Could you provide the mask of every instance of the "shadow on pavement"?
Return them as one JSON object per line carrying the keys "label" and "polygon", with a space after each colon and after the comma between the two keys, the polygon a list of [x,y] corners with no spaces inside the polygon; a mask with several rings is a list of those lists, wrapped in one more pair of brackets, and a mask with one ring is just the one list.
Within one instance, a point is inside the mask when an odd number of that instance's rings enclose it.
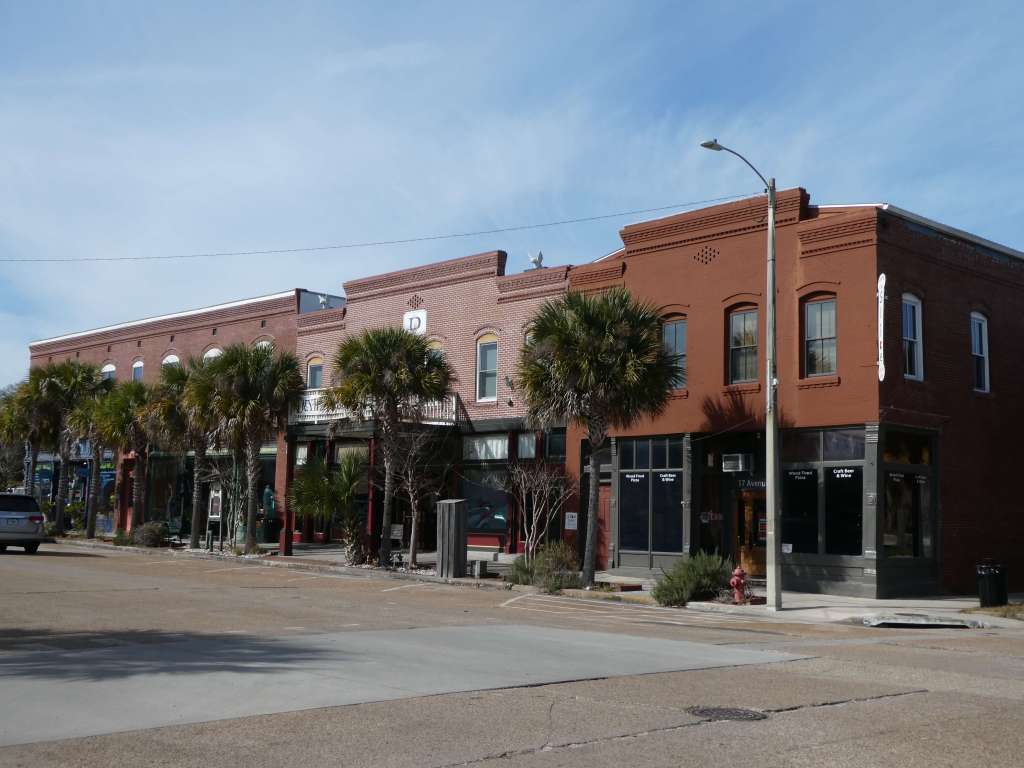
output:
{"label": "shadow on pavement", "polygon": [[[99,554],[58,550],[46,549],[44,544],[32,557],[49,557],[72,558],[101,558],[105,555]],[[6,552],[0,553],[0,557],[5,554],[22,555],[28,555],[24,550],[18,548],[18,545],[6,545],[14,549],[9,548]]]}
{"label": "shadow on pavement", "polygon": [[338,651],[305,646],[295,641],[299,638],[266,638],[243,634],[206,634],[149,630],[73,631],[28,630],[16,629],[0,629],[0,680],[16,678],[75,680],[111,680],[151,674],[197,675],[212,673],[275,673],[320,660],[336,663],[352,656]]}

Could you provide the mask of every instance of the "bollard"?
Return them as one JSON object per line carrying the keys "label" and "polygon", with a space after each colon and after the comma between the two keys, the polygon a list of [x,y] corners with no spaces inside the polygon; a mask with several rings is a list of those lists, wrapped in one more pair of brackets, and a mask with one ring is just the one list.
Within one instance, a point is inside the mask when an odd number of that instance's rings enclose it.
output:
{"label": "bollard", "polygon": [[437,502],[437,573],[444,578],[458,578],[466,575],[467,521],[467,505],[464,499],[450,499]]}

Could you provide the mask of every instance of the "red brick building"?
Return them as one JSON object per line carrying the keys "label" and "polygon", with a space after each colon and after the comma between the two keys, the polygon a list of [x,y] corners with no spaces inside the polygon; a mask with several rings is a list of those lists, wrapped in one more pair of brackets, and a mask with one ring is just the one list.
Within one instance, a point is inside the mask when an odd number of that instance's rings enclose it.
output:
{"label": "red brick building", "polygon": [[[1024,321],[1017,305],[1024,295],[1024,254],[888,205],[813,206],[803,189],[778,194],[777,243],[777,341],[781,430],[783,579],[785,588],[876,596],[973,588],[975,561],[991,556],[1008,564],[1012,583],[1024,584],[1024,508],[1010,471],[1024,422],[1024,407],[1016,395],[1024,386],[1019,350]],[[667,341],[680,356],[686,378],[661,415],[617,433],[604,450],[599,510],[601,566],[646,569],[662,566],[699,549],[724,551],[756,574],[764,569],[764,294],[766,198],[759,197],[628,226],[621,231],[624,247],[611,256],[570,272],[570,290],[595,291],[620,284],[661,310]],[[587,449],[580,429],[569,428],[567,466],[582,473]]]}
{"label": "red brick building", "polygon": [[[498,489],[508,458],[545,452],[560,461],[564,450],[564,432],[556,432],[550,445],[524,426],[525,406],[514,385],[515,367],[528,322],[543,301],[566,291],[569,267],[541,268],[514,275],[505,275],[506,253],[495,251],[345,282],[345,307],[299,318],[296,348],[310,385],[303,406],[293,417],[288,436],[294,463],[302,464],[313,454],[332,456],[343,445],[364,442],[372,435],[372,426],[345,420],[344,414],[325,412],[319,404],[320,390],[332,379],[331,361],[344,337],[370,328],[395,325],[423,335],[445,354],[457,377],[452,398],[427,408],[425,419],[436,426],[453,430],[458,467],[451,490],[469,499],[470,544],[494,550],[515,551],[516,541],[507,497]],[[376,534],[379,523],[376,498],[368,503],[368,524]],[[424,526],[425,545],[431,541],[430,524]],[[400,509],[394,521],[402,521]]]}
{"label": "red brick building", "polygon": [[[185,361],[190,357],[214,357],[228,345],[269,343],[282,350],[295,351],[298,317],[329,310],[344,303],[341,298],[296,289],[274,294],[128,322],[32,342],[29,349],[31,366],[72,359],[97,365],[107,377],[117,380],[140,380],[153,385],[158,381],[161,366]],[[192,499],[182,484],[191,482],[190,473],[185,471],[180,458],[156,454],[151,460],[146,519],[191,519],[191,511],[183,509]],[[279,504],[283,501],[284,463],[278,470],[275,458],[278,447],[284,445],[283,435],[279,441],[263,448],[265,484],[276,489]],[[116,527],[127,528],[130,518],[130,482],[123,482],[116,517]],[[135,458],[129,454],[118,464],[118,470],[130,481]]]}

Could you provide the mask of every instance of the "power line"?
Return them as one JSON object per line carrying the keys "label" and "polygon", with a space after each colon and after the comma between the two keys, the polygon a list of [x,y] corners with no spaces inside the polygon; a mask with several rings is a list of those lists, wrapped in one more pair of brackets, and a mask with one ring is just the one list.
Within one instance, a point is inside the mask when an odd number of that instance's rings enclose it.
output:
{"label": "power line", "polygon": [[520,225],[458,233],[421,236],[401,239],[346,243],[331,245],[275,249],[144,256],[76,256],[60,258],[37,257],[0,258],[0,263],[48,263],[153,261],[248,256],[278,255],[324,251],[400,245],[432,241],[463,238],[561,226],[634,215],[658,212],[738,199],[750,195],[742,194],[686,202],[663,206],[541,223]]}

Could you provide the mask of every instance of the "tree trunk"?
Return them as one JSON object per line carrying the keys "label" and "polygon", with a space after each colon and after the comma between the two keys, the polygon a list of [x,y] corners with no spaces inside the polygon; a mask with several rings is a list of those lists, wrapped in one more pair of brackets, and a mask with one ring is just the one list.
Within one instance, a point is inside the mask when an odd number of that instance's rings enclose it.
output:
{"label": "tree trunk", "polygon": [[136,449],[134,462],[132,492],[132,514],[130,526],[133,531],[145,523],[145,510],[148,450],[144,449]]}
{"label": "tree trunk", "polygon": [[600,477],[600,469],[598,451],[599,445],[592,442],[590,459],[589,463],[590,469],[587,520],[582,579],[583,586],[589,586],[593,585],[596,555],[596,543],[598,522],[597,518]]}
{"label": "tree trunk", "polygon": [[102,448],[93,436],[90,442],[92,455],[91,459],[89,495],[87,502],[85,538],[90,539],[95,539],[96,519],[99,500],[101,480],[100,467],[102,456]]}
{"label": "tree trunk", "polygon": [[67,501],[70,477],[70,447],[66,438],[61,438],[59,445],[60,469],[57,494],[54,501],[54,520],[58,536],[63,536],[65,531],[64,522],[64,509]]}
{"label": "tree trunk", "polygon": [[256,512],[257,508],[256,499],[257,489],[260,471],[259,457],[260,441],[253,441],[247,446],[246,453],[247,496],[246,503],[247,508],[245,542],[245,554],[251,554],[259,550],[256,539]]}
{"label": "tree trunk", "polygon": [[201,474],[205,460],[206,449],[205,436],[196,443],[194,459],[191,528],[190,535],[190,548],[195,549],[200,546],[200,529],[204,527],[205,516],[202,507],[202,489]]}
{"label": "tree trunk", "polygon": [[418,532],[420,512],[419,504],[417,502],[416,494],[410,492],[409,496],[411,520],[411,527],[409,545],[409,567],[414,569],[417,565],[418,537]]}
{"label": "tree trunk", "polygon": [[391,547],[390,530],[392,519],[392,513],[394,490],[393,460],[389,450],[385,447],[384,452],[385,477],[380,550],[379,562],[382,567],[391,567]]}
{"label": "tree trunk", "polygon": [[33,441],[25,440],[25,454],[23,470],[23,485],[26,495],[34,496],[35,484],[35,473],[36,459],[38,451]]}

